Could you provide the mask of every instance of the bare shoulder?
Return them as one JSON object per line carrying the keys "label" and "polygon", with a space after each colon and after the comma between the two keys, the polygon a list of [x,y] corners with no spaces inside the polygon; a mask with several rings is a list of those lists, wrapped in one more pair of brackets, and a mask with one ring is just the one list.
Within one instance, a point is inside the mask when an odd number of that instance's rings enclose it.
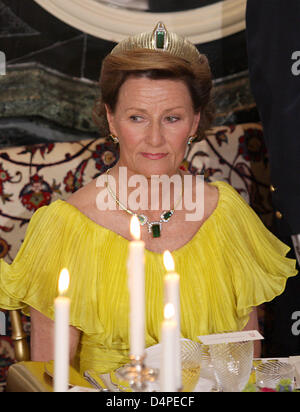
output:
{"label": "bare shoulder", "polygon": [[[192,175],[193,178],[192,183],[193,181],[192,187],[193,185],[193,198],[197,201],[196,193],[195,192],[195,188],[197,184],[197,177],[200,177],[204,184],[204,202],[205,218],[209,217],[212,212],[214,211],[218,204],[219,198],[219,191],[217,187],[208,183],[204,181],[202,176],[198,176]],[[191,176],[191,173],[186,171],[181,171],[182,175],[184,176],[188,175]]]}
{"label": "bare shoulder", "polygon": [[86,214],[87,211],[92,208],[94,203],[93,200],[95,200],[95,190],[96,188],[95,181],[93,180],[87,184],[79,189],[68,197],[66,200],[66,202],[74,206],[78,209]]}
{"label": "bare shoulder", "polygon": [[108,222],[110,215],[106,209],[101,210],[98,206],[97,201],[97,196],[99,192],[96,185],[96,178],[86,185],[79,189],[74,193],[67,198],[66,201],[67,202],[75,207],[82,213],[94,222],[104,226],[109,223]]}
{"label": "bare shoulder", "polygon": [[217,187],[209,184],[210,183],[204,182],[204,186],[205,206],[205,210],[206,210],[205,214],[207,217],[211,215],[216,208],[218,204],[219,198],[219,191]]}

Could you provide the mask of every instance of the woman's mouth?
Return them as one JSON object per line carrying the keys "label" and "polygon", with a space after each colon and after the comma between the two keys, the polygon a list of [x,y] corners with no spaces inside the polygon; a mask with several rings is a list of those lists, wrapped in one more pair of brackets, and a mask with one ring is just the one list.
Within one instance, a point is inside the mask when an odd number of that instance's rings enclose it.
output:
{"label": "woman's mouth", "polygon": [[147,153],[143,152],[140,154],[146,158],[153,160],[158,160],[168,155],[166,154],[168,153]]}

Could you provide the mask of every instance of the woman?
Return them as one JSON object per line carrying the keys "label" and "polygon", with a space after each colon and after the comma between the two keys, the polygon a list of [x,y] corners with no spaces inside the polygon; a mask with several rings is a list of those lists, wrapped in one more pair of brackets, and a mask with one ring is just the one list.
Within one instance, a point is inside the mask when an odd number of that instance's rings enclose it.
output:
{"label": "woman", "polygon": [[[129,340],[128,331],[128,318],[129,306],[126,264],[128,255],[129,231],[131,213],[129,206],[106,211],[96,200],[100,192],[95,179],[65,201],[59,200],[38,210],[31,219],[23,244],[11,267],[1,260],[0,306],[11,309],[21,308],[32,317],[31,343],[33,360],[53,360],[52,336],[53,332],[53,301],[57,293],[57,281],[60,270],[67,266],[71,275],[69,294],[71,298],[71,360],[82,373],[89,368],[104,373],[114,370],[128,361]],[[172,193],[170,212],[157,233],[147,231],[148,224],[141,225],[141,238],[145,241],[146,275],[146,347],[159,343],[163,308],[163,279],[165,272],[161,255],[166,248],[172,252],[177,270],[181,276],[181,329],[183,337],[195,340],[200,335],[231,330],[258,329],[256,307],[282,293],[287,277],[296,275],[295,261],[284,258],[289,248],[272,235],[236,191],[223,181],[204,185],[204,213],[201,220],[186,221],[186,207],[176,210],[178,199]],[[185,177],[179,167],[185,155],[186,145],[201,136],[212,120],[211,99],[212,79],[207,59],[192,45],[159,25],[153,33],[142,34],[120,43],[103,62],[100,84],[102,96],[96,107],[95,115],[98,120],[106,113],[110,135],[120,146],[120,160],[108,173],[116,182],[115,193],[110,186],[109,194],[115,202],[122,187],[118,177],[121,167],[127,169],[127,178],[137,175],[143,175],[147,181],[148,206],[135,211],[139,216],[146,215],[148,222],[159,221],[163,210],[161,206],[165,194],[159,190],[159,210],[152,210],[150,206],[153,196],[150,179],[155,175]],[[194,200],[196,196],[196,177],[192,177],[192,188]],[[127,187],[128,193],[132,193],[132,187]],[[184,185],[182,196],[187,189]]]}

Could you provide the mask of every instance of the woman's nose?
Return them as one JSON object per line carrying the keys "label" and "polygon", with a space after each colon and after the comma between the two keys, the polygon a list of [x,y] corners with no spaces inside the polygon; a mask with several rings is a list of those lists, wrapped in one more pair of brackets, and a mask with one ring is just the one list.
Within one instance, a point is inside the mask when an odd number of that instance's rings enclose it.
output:
{"label": "woman's nose", "polygon": [[163,145],[164,141],[165,141],[164,136],[161,125],[159,123],[155,122],[153,122],[149,127],[147,130],[146,140],[149,145],[156,147]]}

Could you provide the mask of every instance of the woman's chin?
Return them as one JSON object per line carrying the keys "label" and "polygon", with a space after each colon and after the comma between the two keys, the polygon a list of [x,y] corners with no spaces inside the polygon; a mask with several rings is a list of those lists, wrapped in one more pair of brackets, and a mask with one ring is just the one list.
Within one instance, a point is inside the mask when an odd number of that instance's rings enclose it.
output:
{"label": "woman's chin", "polygon": [[151,160],[144,158],[142,160],[138,162],[135,166],[135,170],[138,170],[137,174],[141,174],[146,177],[150,177],[153,175],[167,175],[171,176],[177,173],[179,166],[173,162],[170,162],[170,159],[167,160],[166,158],[157,160]]}
{"label": "woman's chin", "polygon": [[129,165],[128,163],[124,162],[119,162],[117,166],[127,167],[127,171],[129,175],[142,175],[147,178],[151,178],[151,176],[156,175],[166,175],[170,176],[177,174],[180,166],[181,165],[174,162],[170,162],[170,159],[166,159],[152,160],[142,157],[135,162]]}
{"label": "woman's chin", "polygon": [[175,175],[178,168],[170,167],[171,166],[157,165],[150,166],[146,167],[144,166],[137,169],[140,170],[136,173],[142,175],[148,178],[151,178],[151,176],[158,175],[166,175],[170,176]]}

